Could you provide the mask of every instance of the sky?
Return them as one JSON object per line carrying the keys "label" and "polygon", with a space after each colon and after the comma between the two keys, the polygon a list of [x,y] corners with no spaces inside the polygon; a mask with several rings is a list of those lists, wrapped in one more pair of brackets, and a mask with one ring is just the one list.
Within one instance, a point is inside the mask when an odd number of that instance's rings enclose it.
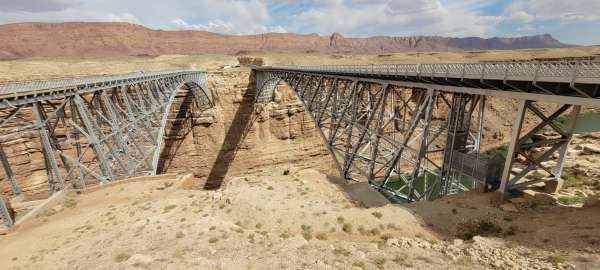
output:
{"label": "sky", "polygon": [[202,30],[227,34],[255,34],[269,32],[288,32],[292,33],[329,35],[335,31],[349,37],[434,35],[454,37],[509,37],[549,33],[564,43],[583,45],[600,45],[600,0],[0,0],[0,24],[19,22],[57,22],[74,21],[129,22],[143,25],[153,29],[174,30]]}

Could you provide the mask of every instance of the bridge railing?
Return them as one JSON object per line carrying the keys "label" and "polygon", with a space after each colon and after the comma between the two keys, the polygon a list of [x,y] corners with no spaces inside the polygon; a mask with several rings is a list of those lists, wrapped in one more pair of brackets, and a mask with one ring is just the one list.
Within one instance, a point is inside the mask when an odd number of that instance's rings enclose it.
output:
{"label": "bridge railing", "polygon": [[579,79],[591,79],[600,80],[600,62],[592,61],[554,61],[550,62],[546,61],[541,61],[537,62],[514,62],[492,63],[470,63],[462,64],[458,63],[442,64],[413,64],[381,65],[309,65],[305,66],[283,65],[273,66],[273,68],[295,70],[338,73],[357,74],[392,75],[423,77],[483,78],[488,77],[500,79],[505,78],[523,78],[529,80],[541,78],[552,79],[556,79],[567,82],[573,82]]}
{"label": "bridge railing", "polygon": [[202,71],[176,70],[174,71],[151,72],[147,73],[139,72],[126,74],[102,76],[93,76],[68,79],[29,81],[9,82],[11,83],[0,84],[0,95],[5,95],[16,94],[26,92],[35,92],[52,89],[71,88],[83,89],[88,88],[130,82],[136,80],[145,80],[154,79],[166,76],[171,76],[184,75],[193,73],[204,72]]}

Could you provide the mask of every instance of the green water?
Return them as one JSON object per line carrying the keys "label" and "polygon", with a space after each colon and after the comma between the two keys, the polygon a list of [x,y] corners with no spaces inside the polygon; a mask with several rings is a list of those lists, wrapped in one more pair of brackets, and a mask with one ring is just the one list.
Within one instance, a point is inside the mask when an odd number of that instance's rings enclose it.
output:
{"label": "green water", "polygon": [[[435,198],[439,197],[440,187],[436,185],[439,181],[438,180],[438,174],[427,172],[427,177],[423,174],[419,175],[417,179],[414,184],[415,191],[421,194],[426,190],[425,185],[427,184],[428,188],[433,196]],[[398,176],[392,176],[388,182],[385,187],[392,190],[396,190],[398,193],[406,195],[410,193],[408,187],[405,187],[400,190],[397,190],[402,187],[403,183]],[[462,185],[468,189],[472,189],[474,186],[474,182],[475,180],[470,177],[462,175],[460,180]],[[409,176],[405,174],[404,175],[407,179]]]}
{"label": "green water", "polygon": [[[590,113],[580,114],[577,119],[576,127],[574,133],[579,133],[600,132],[600,113],[596,112]],[[567,122],[567,117],[558,117],[557,121],[560,125],[564,127]]]}
{"label": "green water", "polygon": [[578,117],[575,132],[577,133],[598,132],[600,131],[600,113],[586,113],[588,114],[583,114]]}

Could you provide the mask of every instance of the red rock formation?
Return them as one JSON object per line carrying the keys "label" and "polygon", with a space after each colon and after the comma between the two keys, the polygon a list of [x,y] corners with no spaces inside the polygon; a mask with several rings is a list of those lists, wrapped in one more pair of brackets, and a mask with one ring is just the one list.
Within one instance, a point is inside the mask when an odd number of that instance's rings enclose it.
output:
{"label": "red rock formation", "polygon": [[20,23],[14,24],[0,25],[0,60],[34,57],[78,57],[141,56],[171,54],[235,54],[257,52],[303,53],[308,52],[351,53],[386,53],[412,51],[456,51],[463,50],[562,47],[568,46],[548,35],[513,38],[501,38],[483,39],[479,38],[413,37],[393,37],[347,38],[338,33],[325,37],[314,34],[306,35],[273,33],[243,36],[219,34],[201,31],[174,31],[152,30],[139,25],[124,23]]}

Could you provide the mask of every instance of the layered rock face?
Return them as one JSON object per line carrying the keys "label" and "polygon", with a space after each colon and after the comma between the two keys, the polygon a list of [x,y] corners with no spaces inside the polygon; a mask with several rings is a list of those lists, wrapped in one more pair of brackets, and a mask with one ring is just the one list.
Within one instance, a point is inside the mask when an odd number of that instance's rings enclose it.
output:
{"label": "layered rock face", "polygon": [[[18,126],[9,124],[1,129],[0,142],[9,161],[13,172],[22,192],[27,195],[29,199],[43,198],[49,195],[49,189],[46,171],[46,166],[43,155],[38,132],[34,130],[15,132]],[[12,196],[13,194],[10,183],[3,169],[0,175],[0,195]],[[33,114],[30,108],[21,110],[16,117],[27,123],[34,123]]]}
{"label": "layered rock face", "polygon": [[165,139],[165,147],[161,160],[161,171],[165,173],[193,173],[199,181],[200,187],[207,188],[217,188],[221,186],[225,177],[253,174],[269,174],[281,172],[292,165],[299,168],[315,168],[324,171],[333,171],[333,162],[318,133],[310,116],[289,88],[282,85],[277,88],[273,102],[265,104],[254,103],[254,84],[251,80],[250,71],[211,72],[208,76],[209,85],[214,98],[215,108],[202,112],[194,112],[193,105],[186,105],[186,92],[179,95],[172,109],[170,120],[172,126],[170,135]]}

